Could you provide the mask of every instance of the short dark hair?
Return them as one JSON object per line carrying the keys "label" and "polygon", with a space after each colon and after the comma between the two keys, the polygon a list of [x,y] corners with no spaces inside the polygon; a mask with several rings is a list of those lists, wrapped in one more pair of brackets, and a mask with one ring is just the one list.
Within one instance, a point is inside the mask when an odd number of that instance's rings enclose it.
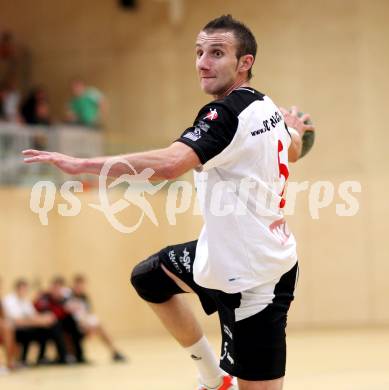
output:
{"label": "short dark hair", "polygon": [[84,275],[82,274],[77,274],[75,275],[74,275],[73,279],[73,283],[85,283],[86,281],[86,279]]}
{"label": "short dark hair", "polygon": [[66,281],[65,281],[64,277],[63,277],[59,275],[55,275],[51,280],[51,284],[52,286],[56,285],[57,286],[62,286],[66,285]]}
{"label": "short dark hair", "polygon": [[[208,33],[211,33],[217,30],[221,30],[233,32],[234,35],[237,40],[238,44],[236,55],[238,59],[244,55],[249,54],[253,55],[254,59],[255,59],[257,51],[257,43],[255,38],[252,32],[246,25],[239,21],[233,18],[229,13],[228,15],[223,15],[217,18],[212,20],[206,24],[202,30]],[[248,72],[248,78],[251,79],[252,77],[252,72],[251,67]]]}

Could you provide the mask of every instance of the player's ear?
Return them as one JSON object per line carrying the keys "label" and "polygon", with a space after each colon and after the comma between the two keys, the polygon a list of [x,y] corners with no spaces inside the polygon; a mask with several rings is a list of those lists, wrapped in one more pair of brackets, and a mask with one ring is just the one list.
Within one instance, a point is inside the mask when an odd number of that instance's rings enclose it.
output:
{"label": "player's ear", "polygon": [[238,67],[240,72],[248,71],[252,67],[254,62],[254,58],[253,55],[249,54],[247,54],[240,57]]}

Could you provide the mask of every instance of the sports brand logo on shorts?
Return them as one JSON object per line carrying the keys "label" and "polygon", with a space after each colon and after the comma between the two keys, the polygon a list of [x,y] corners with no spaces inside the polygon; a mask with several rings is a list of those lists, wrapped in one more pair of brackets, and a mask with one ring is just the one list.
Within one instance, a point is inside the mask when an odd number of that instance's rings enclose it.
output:
{"label": "sports brand logo on shorts", "polygon": [[171,262],[175,268],[179,273],[182,273],[182,271],[178,264],[176,260],[176,254],[174,250],[170,250],[168,253],[169,258]]}
{"label": "sports brand logo on shorts", "polygon": [[232,340],[233,338],[233,336],[231,331],[227,325],[223,324],[223,329],[224,333],[228,335]]}
{"label": "sports brand logo on shorts", "polygon": [[217,119],[218,118],[218,114],[216,109],[210,109],[210,112],[202,119],[206,120],[210,120],[212,121]]}
{"label": "sports brand logo on shorts", "polygon": [[185,247],[183,251],[183,256],[180,256],[179,259],[180,263],[184,266],[187,272],[190,273],[191,271],[190,259],[189,252]]}
{"label": "sports brand logo on shorts", "polygon": [[223,348],[223,352],[220,357],[220,361],[221,360],[227,359],[230,364],[230,365],[234,365],[234,360],[228,350],[228,342],[224,342]]}

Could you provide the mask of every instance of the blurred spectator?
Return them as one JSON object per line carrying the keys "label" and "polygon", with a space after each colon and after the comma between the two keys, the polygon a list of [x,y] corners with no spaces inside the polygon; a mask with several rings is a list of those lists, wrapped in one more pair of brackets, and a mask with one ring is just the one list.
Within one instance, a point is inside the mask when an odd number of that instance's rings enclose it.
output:
{"label": "blurred spectator", "polygon": [[24,47],[15,41],[14,37],[11,31],[3,31],[0,35],[0,84],[8,83],[7,82],[12,79],[17,81],[18,86],[24,89],[28,86],[31,66],[30,62],[31,58],[28,50]]}
{"label": "blurred spectator", "polygon": [[5,86],[4,88],[1,84],[0,87],[0,120],[5,120],[5,105],[4,103],[6,95]]}
{"label": "blurred spectator", "polygon": [[37,363],[45,363],[45,353],[46,343],[49,339],[54,341],[57,349],[59,363],[65,363],[66,351],[61,329],[55,317],[52,313],[47,313],[41,314],[36,311],[30,299],[28,299],[28,283],[25,279],[20,279],[15,282],[15,292],[4,297],[2,306],[4,311],[5,317],[11,321],[15,329],[15,333],[16,341],[22,346],[22,350],[20,358],[21,363],[26,364],[28,351],[30,345],[32,341],[38,341],[40,348]]}
{"label": "blurred spectator", "polygon": [[73,280],[71,299],[68,300],[67,305],[68,309],[72,312],[82,332],[87,336],[97,334],[112,354],[112,359],[115,361],[125,361],[126,359],[115,347],[111,339],[97,317],[92,311],[91,302],[86,290],[86,278],[82,275],[76,275]]}
{"label": "blurred spectator", "polygon": [[[22,120],[26,123],[30,125],[42,125],[46,126],[50,125],[51,121],[50,116],[50,110],[46,91],[41,87],[37,87],[33,88],[22,103],[21,108],[21,114]],[[47,143],[48,145],[47,136],[45,133],[36,133],[33,138],[33,144],[32,146],[34,149],[41,150],[47,149]]]}
{"label": "blurred spectator", "polygon": [[16,76],[16,72],[18,57],[18,51],[12,33],[9,31],[3,31],[0,36],[0,83],[3,83]]}
{"label": "blurred spectator", "polygon": [[1,85],[0,90],[0,111],[1,119],[11,122],[20,122],[21,120],[19,111],[20,99],[21,98],[20,93],[17,88],[17,84],[15,78],[10,78]]}
{"label": "blurred spectator", "polygon": [[72,123],[92,127],[99,127],[103,118],[104,118],[106,111],[106,101],[102,93],[97,88],[85,86],[84,80],[76,79],[71,82],[71,91],[73,96],[69,102],[67,116],[67,120]]}
{"label": "blurred spectator", "polygon": [[35,306],[39,312],[54,314],[61,326],[63,330],[70,339],[70,346],[77,362],[80,363],[84,363],[85,361],[82,345],[83,333],[80,331],[76,322],[65,306],[65,303],[70,294],[70,290],[66,287],[64,279],[61,277],[54,277],[51,283],[48,291],[40,295],[35,302]]}
{"label": "blurred spectator", "polygon": [[47,94],[44,88],[39,86],[32,89],[22,103],[21,108],[21,116],[25,123],[32,125],[50,125],[51,121],[50,116],[50,110],[48,101]]}
{"label": "blurred spectator", "polygon": [[6,367],[0,366],[0,375],[6,374],[11,370],[15,368],[16,347],[14,329],[11,322],[5,318],[4,313],[2,309],[1,299],[1,295],[2,291],[1,290],[2,286],[0,281],[0,345],[3,344],[4,348],[5,355],[6,361]]}
{"label": "blurred spectator", "polygon": [[9,31],[4,31],[1,33],[0,40],[0,59],[3,60],[8,60],[13,59],[16,57],[17,51],[15,43],[13,37],[12,33]]}

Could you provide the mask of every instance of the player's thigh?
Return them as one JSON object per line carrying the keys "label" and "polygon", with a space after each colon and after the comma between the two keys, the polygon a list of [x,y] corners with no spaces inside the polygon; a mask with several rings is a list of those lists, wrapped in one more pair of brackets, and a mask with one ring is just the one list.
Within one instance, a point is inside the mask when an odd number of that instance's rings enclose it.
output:
{"label": "player's thigh", "polygon": [[183,291],[164,271],[161,266],[161,252],[160,252],[153,255],[136,265],[132,271],[131,278],[131,283],[140,297],[144,300],[150,303],[160,304],[168,301],[173,295],[183,293]]}
{"label": "player's thigh", "polygon": [[230,294],[220,293],[216,298],[222,331],[221,366],[228,373],[241,379],[253,383],[245,385],[249,389],[267,389],[280,388],[279,379],[285,377],[286,355],[286,336],[287,316],[290,304],[293,299],[293,294],[297,272],[297,265],[281,277],[279,281],[269,282],[269,285],[262,285],[238,294]]}
{"label": "player's thigh", "polygon": [[185,243],[169,246],[163,249],[137,264],[134,268],[131,275],[131,282],[139,296],[150,303],[158,304],[167,302],[174,296],[186,292],[194,292],[188,284],[194,284],[192,272],[197,240]]}
{"label": "player's thigh", "polygon": [[197,295],[206,314],[210,315],[216,311],[216,306],[212,295],[208,289],[198,285],[194,280],[193,269],[196,253],[197,240],[179,244],[178,244],[164,248],[159,254],[160,259],[164,270],[181,289],[186,292],[193,292]]}
{"label": "player's thigh", "polygon": [[282,390],[283,386],[283,378],[279,378],[279,379],[263,381],[248,381],[240,379],[238,379],[239,389],[240,390]]}
{"label": "player's thigh", "polygon": [[158,304],[167,302],[175,295],[190,291],[197,294],[204,310],[208,314],[213,314],[216,310],[216,306],[211,296],[209,295],[208,290],[196,284],[193,277],[193,267],[196,251],[197,240],[184,243],[169,246],[161,250],[140,263],[133,269],[131,281],[138,294],[142,298],[150,303]]}
{"label": "player's thigh", "polygon": [[173,273],[166,268],[162,263],[161,266],[163,270],[176,284],[179,287],[185,292],[192,293],[194,292],[188,285]]}

